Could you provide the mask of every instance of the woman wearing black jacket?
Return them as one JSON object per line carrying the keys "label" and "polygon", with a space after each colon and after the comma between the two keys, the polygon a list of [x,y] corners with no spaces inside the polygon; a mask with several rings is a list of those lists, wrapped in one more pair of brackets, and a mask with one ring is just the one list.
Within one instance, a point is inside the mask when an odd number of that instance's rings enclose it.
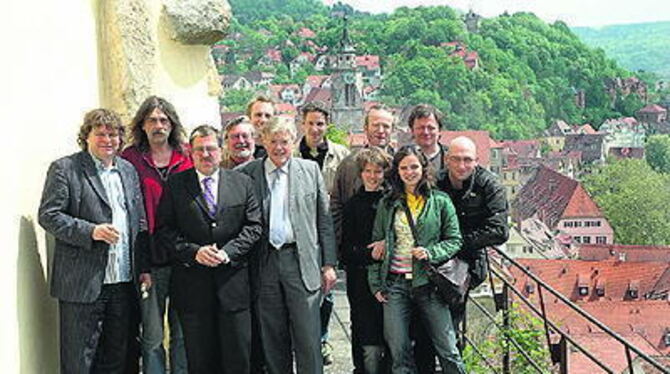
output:
{"label": "woman wearing black jacket", "polygon": [[[384,339],[382,306],[374,297],[370,291],[367,279],[367,265],[373,262],[369,245],[378,202],[383,195],[383,187],[384,173],[390,168],[390,156],[380,148],[370,147],[359,152],[357,159],[363,185],[360,189],[345,205],[343,211],[343,224],[341,258],[346,267],[347,285],[347,294],[350,306],[350,315],[352,334],[352,353],[355,366],[362,361],[363,368],[356,367],[355,373],[374,374],[388,372]],[[357,361],[356,355],[363,355]]]}

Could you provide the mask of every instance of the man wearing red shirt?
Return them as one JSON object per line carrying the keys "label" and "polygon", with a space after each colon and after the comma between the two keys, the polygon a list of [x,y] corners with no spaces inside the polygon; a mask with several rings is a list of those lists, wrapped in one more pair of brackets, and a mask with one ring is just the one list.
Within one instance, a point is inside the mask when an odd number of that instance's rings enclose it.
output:
{"label": "man wearing red shirt", "polygon": [[[139,174],[145,205],[149,233],[152,237],[155,231],[157,208],[169,175],[192,168],[193,164],[185,148],[184,131],[173,105],[164,99],[156,96],[150,96],[141,105],[131,123],[130,145],[120,155],[133,164]],[[142,320],[142,344],[143,372],[149,374],[166,374],[163,324],[170,281],[171,269],[167,252],[164,248],[159,248],[152,239],[150,247],[152,270],[152,282],[141,302]],[[170,332],[170,374],[185,374],[187,369],[182,331],[176,313],[172,307],[168,306],[168,317]]]}

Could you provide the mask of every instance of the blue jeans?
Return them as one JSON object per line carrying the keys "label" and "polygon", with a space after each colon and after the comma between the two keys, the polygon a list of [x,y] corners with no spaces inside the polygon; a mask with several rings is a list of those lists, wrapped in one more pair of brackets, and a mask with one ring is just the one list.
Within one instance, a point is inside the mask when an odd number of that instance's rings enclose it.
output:
{"label": "blue jeans", "polygon": [[392,365],[392,373],[397,374],[416,373],[416,367],[413,361],[409,328],[413,309],[417,310],[432,342],[444,373],[457,373],[462,374],[466,373],[456,342],[456,336],[448,306],[436,293],[433,286],[428,285],[412,289],[411,280],[407,280],[402,277],[390,276],[387,286],[388,291],[386,295],[388,299],[383,308],[384,316],[384,334],[390,350]]}
{"label": "blue jeans", "polygon": [[321,343],[327,342],[329,338],[329,324],[331,316],[333,311],[334,303],[334,295],[331,289],[324,297],[322,303],[320,307],[321,327]]}
{"label": "blue jeans", "polygon": [[[148,374],[166,374],[166,354],[163,346],[164,334],[164,318],[166,310],[166,302],[168,295],[171,271],[171,267],[152,268],[152,286],[149,290],[149,296],[141,301],[142,323],[142,342],[143,373]],[[183,334],[176,312],[172,306],[168,306],[168,322],[170,330],[169,352],[170,356],[170,374],[187,374],[187,365]]]}

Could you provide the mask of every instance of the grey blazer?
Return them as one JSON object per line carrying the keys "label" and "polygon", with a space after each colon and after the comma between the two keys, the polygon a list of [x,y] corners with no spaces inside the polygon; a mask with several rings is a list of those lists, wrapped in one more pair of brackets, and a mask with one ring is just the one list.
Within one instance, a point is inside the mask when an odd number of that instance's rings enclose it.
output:
{"label": "grey blazer", "polygon": [[[326,265],[336,266],[336,252],[334,231],[329,206],[329,199],[321,172],[316,162],[292,157],[290,161],[289,172],[289,217],[293,227],[296,240],[299,263],[304,286],[311,291],[315,291],[321,287],[321,268]],[[259,242],[258,261],[252,261],[252,266],[257,266],[258,275],[262,275],[264,264],[270,249],[268,240],[269,234],[269,224],[270,192],[266,181],[264,163],[266,158],[261,158],[242,165],[237,169],[253,178],[255,186],[255,192],[263,210],[263,237]]]}
{"label": "grey blazer", "polygon": [[[48,170],[38,215],[40,225],[49,233],[55,237],[55,245],[51,283],[51,295],[63,301],[74,302],[93,302],[99,297],[105,274],[109,245],[101,241],[94,241],[91,237],[95,224],[112,223],[112,212],[104,189],[91,155],[83,151],[62,158],[53,162]],[[118,156],[115,161],[120,174],[124,190],[126,209],[128,213],[130,236],[131,262],[134,280],[138,278],[139,272],[147,270],[146,220],[138,176],[133,166]]]}

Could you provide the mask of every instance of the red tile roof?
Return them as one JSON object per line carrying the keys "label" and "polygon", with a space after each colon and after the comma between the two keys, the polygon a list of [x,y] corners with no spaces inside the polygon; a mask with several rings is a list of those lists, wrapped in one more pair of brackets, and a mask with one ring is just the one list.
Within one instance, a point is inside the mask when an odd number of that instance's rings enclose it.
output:
{"label": "red tile roof", "polygon": [[309,83],[311,87],[321,87],[324,81],[328,79],[331,76],[327,75],[310,75],[306,77],[305,82],[305,83]]}
{"label": "red tile roof", "polygon": [[[628,364],[624,346],[614,339],[603,333],[597,334],[581,334],[574,337],[581,346],[591,353],[602,363],[614,371],[614,373],[627,373]],[[590,374],[603,372],[602,368],[576,349],[569,349],[568,368],[567,372],[571,374]],[[644,338],[638,334],[634,333],[622,334],[623,338],[646,354],[649,355],[659,355],[658,351]],[[637,355],[631,352],[633,360]]]}
{"label": "red tile roof", "polygon": [[297,29],[296,35],[302,38],[315,38],[316,36],[315,32],[308,28],[303,27],[298,30]]}
{"label": "red tile roof", "polygon": [[573,195],[579,184],[577,181],[552,170],[544,165],[540,165],[535,173],[520,190],[512,203],[512,207],[514,219],[518,222],[535,216],[546,224],[549,228],[554,229],[559,220],[563,217],[566,209],[571,200]]}
{"label": "red tile roof", "polygon": [[328,89],[326,89],[315,87],[310,90],[310,91],[305,98],[305,102],[321,101],[327,104],[331,102],[331,91]]}
{"label": "red tile roof", "polygon": [[[628,293],[629,288],[633,282],[638,282],[638,301],[643,300],[645,296],[670,291],[670,283],[668,279],[670,272],[670,264],[661,262],[623,262],[615,260],[597,261],[529,259],[517,259],[518,262],[528,270],[540,278],[558,292],[581,305],[595,302],[631,300]],[[528,294],[524,288],[526,283],[533,282],[516,267],[510,270],[515,279],[515,287],[535,301],[539,300],[536,294]],[[577,280],[580,275],[589,281],[588,296],[580,296],[578,292]],[[602,297],[596,295],[595,290],[596,285],[599,280],[604,283],[606,294]],[[549,305],[558,305],[554,296],[549,297],[545,296],[545,302]]]}
{"label": "red tile roof", "polygon": [[283,114],[294,115],[298,112],[296,112],[296,107],[293,105],[289,103],[277,103],[275,106],[275,110],[277,114]]}
{"label": "red tile roof", "polygon": [[272,48],[268,49],[267,48],[265,55],[267,57],[271,60],[275,62],[281,62],[281,53],[278,49]]}
{"label": "red tile roof", "polygon": [[640,113],[666,113],[667,109],[659,105],[655,104],[650,104],[646,106],[639,110]]}
{"label": "red tile roof", "polygon": [[451,140],[459,136],[465,136],[471,139],[475,144],[477,148],[477,155],[479,164],[487,168],[490,164],[490,149],[495,142],[491,139],[488,131],[476,130],[470,130],[468,131],[441,131],[441,134],[439,142],[444,145],[448,145]]}
{"label": "red tile roof", "polygon": [[585,124],[581,126],[576,126],[575,132],[579,134],[593,134],[597,133],[590,124]]}
{"label": "red tile roof", "polygon": [[602,212],[580,184],[578,184],[575,189],[561,217],[562,218],[585,217],[603,217]]}
{"label": "red tile roof", "polygon": [[541,145],[540,140],[517,140],[515,141],[503,141],[499,142],[499,146],[503,148],[507,148],[520,157],[526,158],[539,156]]}
{"label": "red tile roof", "polygon": [[633,245],[611,244],[581,244],[576,248],[579,260],[594,261],[598,261],[610,259],[621,259],[627,262],[666,262],[670,263],[670,246],[655,246]]}
{"label": "red tile roof", "polygon": [[360,67],[364,67],[368,70],[374,70],[380,68],[379,57],[378,55],[363,55],[361,56],[356,56],[356,66]]}

